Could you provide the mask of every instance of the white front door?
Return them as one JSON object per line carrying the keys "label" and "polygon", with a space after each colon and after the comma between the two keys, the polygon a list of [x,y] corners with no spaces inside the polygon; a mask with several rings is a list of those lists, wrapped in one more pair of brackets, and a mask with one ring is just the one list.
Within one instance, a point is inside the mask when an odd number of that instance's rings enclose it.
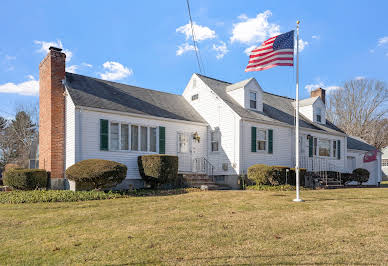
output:
{"label": "white front door", "polygon": [[192,156],[191,137],[191,133],[183,132],[179,132],[177,135],[177,143],[178,153],[177,151],[178,157],[178,171],[181,172],[191,172],[192,170]]}

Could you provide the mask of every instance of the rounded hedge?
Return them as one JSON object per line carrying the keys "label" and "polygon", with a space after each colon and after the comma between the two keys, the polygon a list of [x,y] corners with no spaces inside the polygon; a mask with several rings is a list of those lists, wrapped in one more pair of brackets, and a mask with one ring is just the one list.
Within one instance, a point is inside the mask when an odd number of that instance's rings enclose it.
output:
{"label": "rounded hedge", "polygon": [[46,171],[42,169],[11,169],[5,172],[4,171],[3,181],[4,185],[8,186],[16,190],[31,190],[41,188],[46,188],[47,186],[48,176]]}
{"label": "rounded hedge", "polygon": [[127,167],[123,164],[116,162],[107,160],[97,159],[89,159],[78,162],[70,167],[65,171],[66,178],[74,182],[81,187],[89,189],[100,189],[111,188],[122,182],[125,178],[127,173]]}
{"label": "rounded hedge", "polygon": [[362,168],[358,168],[353,170],[353,181],[359,182],[359,186],[360,185],[364,182],[367,182],[369,179],[370,174],[368,170]]}
{"label": "rounded hedge", "polygon": [[152,188],[154,188],[160,185],[169,183],[173,184],[177,182],[178,176],[178,156],[166,155],[154,154],[152,155],[144,155],[138,157],[138,164],[139,172],[143,180],[150,184]]}
{"label": "rounded hedge", "polygon": [[271,173],[272,167],[264,164],[256,164],[251,166],[250,166],[247,171],[247,176],[250,181],[257,185],[269,185],[271,184],[269,178]]}

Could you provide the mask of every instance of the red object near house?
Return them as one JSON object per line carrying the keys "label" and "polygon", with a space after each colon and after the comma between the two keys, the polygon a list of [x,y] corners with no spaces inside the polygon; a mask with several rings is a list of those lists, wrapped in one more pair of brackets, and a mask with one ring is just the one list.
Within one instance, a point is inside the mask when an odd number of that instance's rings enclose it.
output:
{"label": "red object near house", "polygon": [[374,151],[370,151],[366,153],[365,154],[363,160],[364,163],[375,161],[377,158],[377,150],[372,150]]}

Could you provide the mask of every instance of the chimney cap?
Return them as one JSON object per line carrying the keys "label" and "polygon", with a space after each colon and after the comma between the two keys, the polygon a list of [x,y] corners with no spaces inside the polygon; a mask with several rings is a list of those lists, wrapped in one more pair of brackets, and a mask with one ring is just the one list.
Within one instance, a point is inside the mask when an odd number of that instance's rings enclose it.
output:
{"label": "chimney cap", "polygon": [[61,52],[62,50],[62,49],[57,47],[51,46],[49,48],[50,51],[54,51]]}

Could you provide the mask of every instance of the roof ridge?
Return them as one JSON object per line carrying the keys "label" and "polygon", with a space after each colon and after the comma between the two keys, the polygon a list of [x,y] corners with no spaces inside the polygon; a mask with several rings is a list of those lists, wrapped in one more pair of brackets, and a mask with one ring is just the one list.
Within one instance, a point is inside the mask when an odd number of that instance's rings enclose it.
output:
{"label": "roof ridge", "polygon": [[66,74],[76,75],[84,77],[93,79],[99,81],[111,83],[116,84],[133,87],[140,89],[149,90],[147,91],[152,91],[160,93],[168,94],[169,95],[180,96],[184,97],[180,94],[178,94],[166,92],[158,90],[150,89],[133,85],[123,83],[112,81],[101,79],[89,76],[78,74],[76,73],[66,72]]}
{"label": "roof ridge", "polygon": [[262,90],[264,91],[262,92],[268,94],[279,97],[284,98],[295,101],[295,100],[296,99],[285,96],[279,95]]}
{"label": "roof ridge", "polygon": [[196,75],[210,79],[220,82],[229,84],[230,85],[234,84],[229,82],[228,82],[217,79],[207,76],[197,73],[195,73]]}

